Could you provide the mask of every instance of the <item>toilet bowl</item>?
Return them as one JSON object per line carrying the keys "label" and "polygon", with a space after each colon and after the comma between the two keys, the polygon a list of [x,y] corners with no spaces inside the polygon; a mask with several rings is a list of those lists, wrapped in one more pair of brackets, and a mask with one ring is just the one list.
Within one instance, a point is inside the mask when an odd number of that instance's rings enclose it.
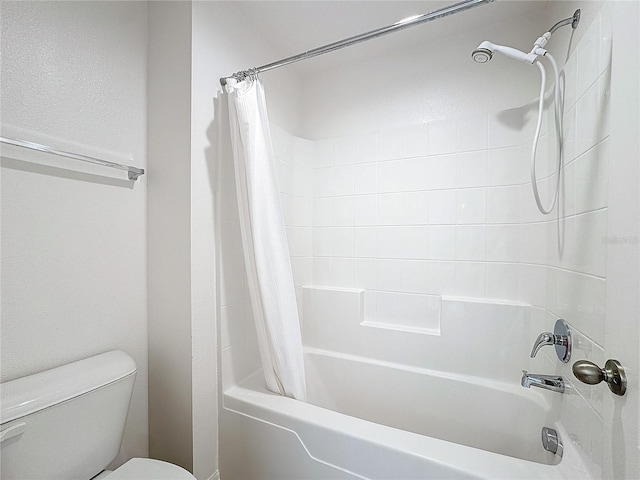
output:
{"label": "toilet bowl", "polygon": [[133,359],[123,351],[112,351],[100,355],[0,384],[0,478],[7,480],[49,479],[54,480],[84,479],[103,480],[195,480],[195,477],[181,467],[162,461],[143,458],[133,458],[113,471],[105,470],[119,452],[137,368]]}
{"label": "toilet bowl", "polygon": [[133,458],[114,471],[107,471],[92,480],[95,480],[172,480],[193,480],[196,478],[186,470],[173,464],[157,460],[142,458]]}

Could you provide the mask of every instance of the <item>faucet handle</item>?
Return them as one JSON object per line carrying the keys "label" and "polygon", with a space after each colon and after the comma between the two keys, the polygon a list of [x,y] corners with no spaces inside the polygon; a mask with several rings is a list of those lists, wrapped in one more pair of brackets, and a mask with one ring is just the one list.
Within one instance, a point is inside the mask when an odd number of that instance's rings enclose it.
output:
{"label": "faucet handle", "polygon": [[553,334],[549,332],[542,332],[537,338],[534,343],[533,348],[530,355],[531,358],[534,358],[538,352],[543,346],[550,345],[555,345],[555,339]]}
{"label": "faucet handle", "polygon": [[549,332],[544,332],[539,335],[534,343],[530,356],[532,358],[534,358],[542,346],[549,345],[554,345],[558,358],[564,363],[569,362],[571,355],[571,335],[569,325],[562,319],[558,319],[555,324],[553,334]]}

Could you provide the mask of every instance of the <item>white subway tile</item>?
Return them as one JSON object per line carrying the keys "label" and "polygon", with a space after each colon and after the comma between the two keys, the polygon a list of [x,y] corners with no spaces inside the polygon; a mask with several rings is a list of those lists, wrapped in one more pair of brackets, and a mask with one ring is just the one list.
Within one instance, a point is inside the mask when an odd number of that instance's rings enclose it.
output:
{"label": "white subway tile", "polygon": [[399,266],[401,274],[401,291],[409,293],[423,294],[427,294],[427,262],[424,260],[407,260],[399,263]]}
{"label": "white subway tile", "polygon": [[354,197],[347,196],[349,197],[334,197],[332,200],[332,226],[354,226]]}
{"label": "white subway tile", "polygon": [[402,206],[401,213],[401,220],[404,225],[413,225],[428,224],[428,193],[425,191],[420,191],[401,194],[401,202]]}
{"label": "white subway tile", "polygon": [[429,131],[428,124],[424,123],[422,124],[412,125],[402,129],[402,155],[404,158],[419,157],[427,156],[429,152],[428,146],[429,142]]}
{"label": "white subway tile", "polygon": [[519,226],[519,232],[520,258],[523,263],[531,263],[541,265],[545,264],[547,260],[547,224],[543,222],[535,223],[523,224]]}
{"label": "white subway tile", "polygon": [[483,263],[478,263],[456,262],[455,267],[455,291],[456,295],[467,297],[484,297],[486,290],[486,265]]}
{"label": "white subway tile", "polygon": [[564,73],[564,107],[566,112],[574,106],[578,98],[577,93],[577,56],[574,51],[567,61],[563,69]]}
{"label": "white subway tile", "polygon": [[605,315],[606,280],[565,270],[558,270],[558,302],[559,314],[568,322],[600,345],[604,345]]}
{"label": "white subway tile", "polygon": [[492,187],[487,189],[487,223],[491,224],[504,223],[519,223],[519,207],[520,203],[519,199],[520,191],[520,187],[516,186],[506,186],[502,187]]}
{"label": "white subway tile", "polygon": [[325,226],[332,226],[332,198],[328,197],[326,198],[318,198],[314,199],[313,204],[313,222],[314,226],[318,227]]}
{"label": "white subway tile", "polygon": [[492,299],[509,300],[513,301],[518,299],[518,265],[513,263],[486,263],[486,297]]}
{"label": "white subway tile", "polygon": [[437,156],[432,156],[428,157],[428,180],[427,184],[429,189],[442,189],[455,188],[456,184],[456,155],[441,155]]}
{"label": "white subway tile", "polygon": [[428,252],[428,226],[402,226],[400,230],[402,246],[401,258],[412,259],[426,259]]}
{"label": "white subway tile", "polygon": [[477,261],[484,261],[486,258],[486,226],[456,226],[456,260]]}
{"label": "white subway tile", "polygon": [[331,196],[333,191],[332,184],[332,168],[322,168],[320,169],[314,169],[314,176],[313,180],[314,184],[314,188],[313,189],[315,197],[326,197]]}
{"label": "white subway tile", "polygon": [[519,261],[520,249],[519,230],[518,225],[487,225],[487,261],[494,262],[508,262],[515,263]]}
{"label": "white subway tile", "polygon": [[401,231],[400,227],[378,227],[377,232],[377,258],[401,258],[402,254],[402,246]]}
{"label": "white subway tile", "polygon": [[377,255],[377,227],[356,227],[354,230],[354,257],[359,258],[375,258]]}
{"label": "white subway tile", "polygon": [[309,168],[294,166],[293,169],[293,179],[292,194],[296,196],[304,196],[310,194],[313,188],[313,170]]}
{"label": "white subway tile", "polygon": [[493,186],[517,185],[526,182],[529,167],[528,156],[520,146],[514,147],[490,150],[488,151],[487,166],[487,186]]}
{"label": "white subway tile", "polygon": [[575,270],[576,266],[576,245],[575,222],[575,217],[569,217],[564,219],[560,219],[558,223],[558,228],[556,232],[556,238],[555,247],[559,260],[559,266],[563,268]]}
{"label": "white subway tile", "polygon": [[332,256],[337,257],[354,257],[354,227],[336,227],[332,229]]}
{"label": "white subway tile", "polygon": [[377,188],[379,193],[399,192],[403,190],[404,184],[404,175],[400,167],[402,161],[387,161],[377,164]]}
{"label": "white subway tile", "polygon": [[363,195],[354,197],[354,222],[356,226],[377,225],[377,195]]}
{"label": "white subway tile", "polygon": [[402,291],[402,285],[403,281],[401,268],[402,262],[401,260],[386,259],[379,259],[376,263],[376,283],[379,290],[398,292]]}
{"label": "white subway tile", "polygon": [[349,258],[334,258],[332,264],[332,286],[350,288],[353,286],[354,278],[354,266],[353,259]]}
{"label": "white subway tile", "polygon": [[475,152],[458,153],[456,156],[456,186],[460,188],[484,186],[487,184],[487,151],[473,151]]}
{"label": "white subway tile", "polygon": [[455,293],[455,262],[445,261],[429,261],[427,265],[427,293],[438,295],[451,295]]}
{"label": "white subway tile", "polygon": [[521,145],[524,135],[524,129],[526,122],[525,108],[515,108],[517,109],[505,110],[492,114],[488,115],[488,148],[493,149],[517,146]]}
{"label": "white subway tile", "polygon": [[613,30],[613,8],[611,4],[604,4],[600,11],[601,20],[600,29],[600,71],[603,72],[611,67],[612,44]]}
{"label": "white subway tile", "polygon": [[575,206],[577,213],[582,213],[601,208],[606,207],[608,198],[608,182],[609,154],[608,141],[605,141],[586,153],[575,161]]}
{"label": "white subway tile", "polygon": [[426,190],[429,186],[429,163],[427,157],[419,157],[400,161],[397,165],[401,170],[402,174],[401,178],[400,191],[409,191]]}
{"label": "white subway tile", "polygon": [[320,286],[325,285],[332,285],[332,259],[329,257],[317,257],[313,259],[313,283]]}
{"label": "white subway tile", "polygon": [[455,190],[439,190],[435,191],[430,191],[428,195],[429,221],[431,225],[448,224],[455,224],[456,220],[456,195]]}
{"label": "white subway tile", "polygon": [[488,124],[487,115],[476,115],[474,116],[457,118],[457,135],[456,144],[458,152],[463,152],[479,150],[483,150],[487,148],[488,142]]}
{"label": "white subway tile", "polygon": [[294,285],[298,287],[311,284],[313,280],[312,275],[312,257],[300,257],[296,258],[292,258],[292,268],[294,280]]}
{"label": "white subway tile", "polygon": [[455,259],[456,234],[455,229],[457,227],[449,226],[429,226],[428,235],[428,258],[434,260],[451,260]]}
{"label": "white subway tile", "polygon": [[535,306],[544,307],[545,303],[546,287],[546,267],[535,265],[525,265],[521,264],[519,267],[519,289],[518,300],[531,304]]}
{"label": "white subway tile", "polygon": [[610,112],[611,90],[611,70],[609,69],[602,74],[598,81],[598,91],[599,89],[598,98],[599,115],[598,122],[598,140],[601,141],[610,135]]}
{"label": "white subway tile", "polygon": [[456,119],[446,119],[429,123],[429,155],[435,155],[454,153],[456,150]]}
{"label": "white subway tile", "polygon": [[291,200],[292,205],[293,225],[298,226],[305,226],[309,227],[313,225],[313,202],[311,198],[303,197],[293,197]]}
{"label": "white subway tile", "polygon": [[377,288],[376,275],[376,264],[377,260],[370,258],[357,258],[353,260],[354,264],[354,275],[353,288],[361,288],[367,290],[373,290]]}
{"label": "white subway tile", "polygon": [[331,256],[332,252],[332,247],[331,234],[332,230],[331,227],[317,227],[313,229],[313,256],[318,257]]}
{"label": "white subway tile", "polygon": [[577,46],[577,68],[578,90],[578,98],[582,95],[591,87],[598,77],[600,73],[600,23],[598,16],[589,27]]}
{"label": "white subway tile", "polygon": [[575,217],[576,259],[576,270],[589,274],[604,277],[606,276],[607,216],[607,210],[603,209]]}
{"label": "white subway tile", "polygon": [[391,194],[386,194],[378,195],[377,200],[378,212],[377,221],[378,225],[402,225],[402,198],[401,194],[393,193]]}
{"label": "white subway tile", "polygon": [[564,168],[562,173],[558,204],[561,216],[568,216],[576,213],[576,168],[577,162],[574,161]]}
{"label": "white subway tile", "polygon": [[596,144],[599,136],[600,114],[599,87],[595,83],[588,88],[585,94],[581,96],[577,103],[576,110],[576,123],[577,127],[576,144],[576,155],[578,156],[585,152]]}
{"label": "white subway tile", "polygon": [[563,154],[564,164],[566,165],[573,161],[576,157],[576,139],[577,135],[576,114],[577,107],[575,105],[565,114],[563,126]]}
{"label": "white subway tile", "polygon": [[471,189],[461,189],[456,191],[457,208],[456,217],[457,224],[481,224],[486,223],[486,211],[487,197],[485,188],[475,188]]}
{"label": "white subway tile", "polygon": [[354,195],[354,166],[343,166],[341,167],[336,167],[332,168],[332,192],[334,196],[347,195]]}
{"label": "white subway tile", "polygon": [[355,165],[354,170],[354,194],[368,194],[377,193],[377,166],[374,162],[370,164]]}

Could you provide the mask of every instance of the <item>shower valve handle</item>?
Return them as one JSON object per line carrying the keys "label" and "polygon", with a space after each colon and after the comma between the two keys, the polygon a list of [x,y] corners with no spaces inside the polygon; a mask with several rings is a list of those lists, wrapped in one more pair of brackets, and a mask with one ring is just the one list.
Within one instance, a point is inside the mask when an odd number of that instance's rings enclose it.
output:
{"label": "shower valve handle", "polygon": [[568,324],[563,319],[558,319],[555,325],[553,334],[549,332],[544,332],[539,335],[534,343],[530,356],[533,359],[541,348],[546,345],[554,345],[555,347],[557,356],[563,363],[567,363],[569,361],[571,354],[571,336]]}

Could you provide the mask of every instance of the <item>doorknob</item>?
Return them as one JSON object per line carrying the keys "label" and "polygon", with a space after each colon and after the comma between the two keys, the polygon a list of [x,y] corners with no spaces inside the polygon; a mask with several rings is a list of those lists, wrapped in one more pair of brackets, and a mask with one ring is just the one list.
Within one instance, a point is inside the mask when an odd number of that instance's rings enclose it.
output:
{"label": "doorknob", "polygon": [[595,363],[585,360],[580,360],[574,363],[572,369],[576,378],[582,382],[590,385],[594,385],[604,381],[608,384],[610,390],[615,394],[621,396],[625,394],[627,385],[626,376],[623,366],[616,360],[610,359],[605,362],[605,367],[601,369]]}

